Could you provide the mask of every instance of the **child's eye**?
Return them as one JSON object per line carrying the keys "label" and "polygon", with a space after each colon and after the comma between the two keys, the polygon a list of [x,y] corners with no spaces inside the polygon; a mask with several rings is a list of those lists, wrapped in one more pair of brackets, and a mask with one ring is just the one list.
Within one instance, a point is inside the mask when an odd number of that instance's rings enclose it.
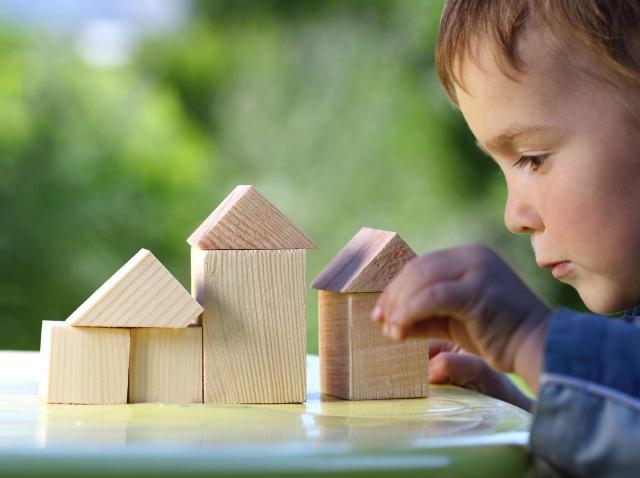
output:
{"label": "child's eye", "polygon": [[530,166],[531,170],[536,171],[544,162],[548,156],[547,154],[540,154],[536,155],[530,155],[528,156],[524,155],[519,158],[519,160],[513,165],[522,168],[526,167],[528,165]]}

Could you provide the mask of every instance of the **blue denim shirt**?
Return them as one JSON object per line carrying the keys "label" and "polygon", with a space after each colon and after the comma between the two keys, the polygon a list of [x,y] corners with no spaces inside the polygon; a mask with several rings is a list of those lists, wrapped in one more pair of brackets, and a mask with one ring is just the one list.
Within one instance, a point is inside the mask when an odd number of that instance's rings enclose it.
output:
{"label": "blue denim shirt", "polygon": [[534,458],[533,476],[590,476],[625,477],[640,476],[640,325],[640,306],[626,311],[623,317],[618,319],[560,309],[553,313],[545,341],[543,372],[538,400],[535,407],[529,446]]}

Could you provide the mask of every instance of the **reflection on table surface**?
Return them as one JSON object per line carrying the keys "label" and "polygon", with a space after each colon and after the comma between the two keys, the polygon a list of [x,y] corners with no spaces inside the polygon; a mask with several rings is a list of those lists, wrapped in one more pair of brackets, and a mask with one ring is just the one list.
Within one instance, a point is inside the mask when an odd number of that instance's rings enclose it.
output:
{"label": "reflection on table surface", "polygon": [[71,447],[75,450],[84,446],[127,447],[168,444],[219,448],[277,446],[309,452],[365,452],[373,450],[415,450],[447,446],[477,446],[485,444],[525,444],[531,415],[517,407],[467,390],[449,386],[432,386],[429,398],[417,399],[365,401],[347,401],[319,394],[318,361],[316,356],[308,356],[308,396],[305,404],[259,405],[197,405],[181,406],[157,404],[140,404],[108,406],[48,405],[37,400],[38,353],[1,352],[0,360],[0,448],[45,449],[53,447]]}

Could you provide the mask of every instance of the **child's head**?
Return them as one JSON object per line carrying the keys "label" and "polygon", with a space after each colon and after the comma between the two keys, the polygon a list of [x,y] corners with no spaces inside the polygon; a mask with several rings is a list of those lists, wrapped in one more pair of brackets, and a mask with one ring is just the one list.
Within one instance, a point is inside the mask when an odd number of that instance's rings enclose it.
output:
{"label": "child's head", "polygon": [[537,261],[541,266],[568,260],[568,267],[554,268],[554,276],[576,287],[587,307],[599,313],[612,313],[640,302],[640,4],[634,0],[452,0],[446,6],[442,18],[436,56],[438,72],[449,97],[460,109],[480,146],[495,159],[506,177],[508,196],[505,212],[505,224],[513,232],[530,234]]}

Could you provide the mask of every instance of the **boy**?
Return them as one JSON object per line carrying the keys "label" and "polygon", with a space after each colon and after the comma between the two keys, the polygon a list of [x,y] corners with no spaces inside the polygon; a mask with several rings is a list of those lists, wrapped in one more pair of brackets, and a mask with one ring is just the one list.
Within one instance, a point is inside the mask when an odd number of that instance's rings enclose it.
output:
{"label": "boy", "polygon": [[574,286],[589,309],[600,315],[627,310],[624,320],[551,309],[529,289],[494,252],[482,246],[472,245],[431,253],[413,260],[383,292],[372,318],[383,323],[383,333],[397,340],[418,334],[433,337],[431,381],[468,385],[525,407],[531,405],[500,372],[517,372],[538,395],[529,443],[539,474],[566,473],[582,476],[640,476],[640,328],[633,325],[633,307],[640,304],[640,5],[637,0],[451,0],[446,4],[441,21],[436,54],[437,69],[448,96],[461,111],[480,147],[497,162],[506,180],[508,194],[504,223],[511,232],[529,234],[538,266],[549,269],[555,278]]}

